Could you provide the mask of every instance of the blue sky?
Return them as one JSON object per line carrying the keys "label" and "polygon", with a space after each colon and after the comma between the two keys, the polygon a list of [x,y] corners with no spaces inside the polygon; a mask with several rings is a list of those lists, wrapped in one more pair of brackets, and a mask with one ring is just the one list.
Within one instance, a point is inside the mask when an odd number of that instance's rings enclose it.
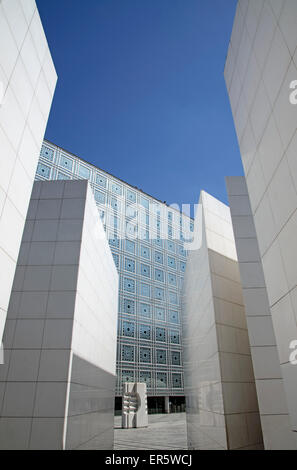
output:
{"label": "blue sky", "polygon": [[83,0],[36,0],[59,78],[46,135],[49,140],[167,203],[196,203],[202,188],[227,203],[224,175],[243,174],[237,141],[223,75],[224,66],[237,0]]}

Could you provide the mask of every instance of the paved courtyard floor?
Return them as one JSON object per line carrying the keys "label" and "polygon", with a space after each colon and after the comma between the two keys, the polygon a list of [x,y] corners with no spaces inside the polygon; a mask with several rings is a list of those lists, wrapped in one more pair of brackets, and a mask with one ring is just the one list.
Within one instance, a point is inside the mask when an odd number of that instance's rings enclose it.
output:
{"label": "paved courtyard floor", "polygon": [[147,428],[129,429],[121,429],[121,416],[115,417],[115,429],[114,450],[153,450],[157,449],[162,450],[187,450],[186,427],[186,413],[175,413],[171,414],[163,414],[149,415],[148,418],[149,424]]}

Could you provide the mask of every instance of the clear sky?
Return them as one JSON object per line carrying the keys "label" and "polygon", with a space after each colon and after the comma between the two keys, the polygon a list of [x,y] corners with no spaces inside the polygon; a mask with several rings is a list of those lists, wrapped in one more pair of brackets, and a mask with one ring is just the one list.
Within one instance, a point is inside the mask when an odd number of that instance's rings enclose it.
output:
{"label": "clear sky", "polygon": [[196,203],[202,188],[227,203],[224,175],[243,174],[238,146],[224,80],[223,72],[237,0],[36,0],[59,78],[46,135],[47,139],[167,203]]}

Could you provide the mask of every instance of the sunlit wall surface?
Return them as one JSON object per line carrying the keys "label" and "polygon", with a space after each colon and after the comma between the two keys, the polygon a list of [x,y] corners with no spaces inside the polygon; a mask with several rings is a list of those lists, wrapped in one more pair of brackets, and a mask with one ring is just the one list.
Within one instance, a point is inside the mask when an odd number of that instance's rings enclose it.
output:
{"label": "sunlit wall surface", "polygon": [[265,450],[296,449],[297,441],[297,435],[291,431],[290,420],[277,347],[262,265],[259,250],[245,179],[243,176],[227,177],[226,182],[238,259],[250,344],[255,377]]}
{"label": "sunlit wall surface", "polygon": [[54,93],[57,77],[36,5],[34,0],[1,0],[0,5],[0,278],[1,282],[0,297],[0,346],[2,341],[2,337],[18,254],[27,211],[39,154]]}
{"label": "sunlit wall surface", "polygon": [[[297,252],[296,248],[297,228],[297,94],[297,0],[259,0],[253,1],[239,0],[225,68],[225,77],[241,153],[264,273],[273,324],[287,399],[292,431],[297,432],[297,408],[296,404],[297,368],[290,360],[292,341],[297,340]],[[266,423],[272,430],[276,422]]]}
{"label": "sunlit wall surface", "polygon": [[44,142],[35,179],[88,179],[94,192],[95,199],[103,221],[117,268],[120,275],[119,294],[118,341],[117,358],[117,394],[122,395],[122,382],[131,381],[146,382],[149,396],[184,396],[183,380],[180,314],[180,294],[186,263],[186,253],[183,247],[184,239],[190,240],[194,222],[188,217],[180,218],[180,213],[150,196],[49,142]]}
{"label": "sunlit wall surface", "polygon": [[202,190],[200,198],[201,209],[195,222],[201,230],[201,247],[189,252],[183,292],[183,324],[184,362],[188,441],[189,448],[200,450],[249,449],[261,449],[263,445],[255,383],[247,328],[235,245],[229,208]]}
{"label": "sunlit wall surface", "polygon": [[114,432],[114,400],[116,357],[116,338],[118,275],[92,193],[87,181],[42,181],[34,184],[19,255],[4,333],[5,351],[5,364],[0,367],[0,382],[2,395],[0,410],[0,449],[11,449],[112,449]]}

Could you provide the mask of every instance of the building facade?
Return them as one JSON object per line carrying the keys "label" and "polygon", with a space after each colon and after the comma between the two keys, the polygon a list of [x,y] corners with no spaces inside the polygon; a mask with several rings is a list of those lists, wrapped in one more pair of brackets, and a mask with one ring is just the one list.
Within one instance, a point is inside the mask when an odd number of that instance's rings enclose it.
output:
{"label": "building facade", "polygon": [[18,254],[39,154],[54,93],[57,77],[36,5],[34,0],[2,0],[0,4],[0,268],[1,289],[0,294],[0,346],[2,342],[2,337]]}
{"label": "building facade", "polygon": [[183,402],[184,393],[183,382],[183,362],[181,340],[181,321],[180,294],[186,263],[186,253],[183,246],[185,240],[190,240],[193,227],[193,221],[176,210],[70,153],[49,142],[45,141],[42,148],[36,175],[37,180],[88,179],[91,185],[120,277],[119,288],[118,342],[117,355],[117,396],[122,396],[122,382],[146,382],[147,386],[149,411],[164,409],[165,402],[172,401],[172,410]]}
{"label": "building facade", "polygon": [[[297,409],[296,400],[297,378],[297,366],[289,359],[297,339],[297,252],[296,248],[297,226],[297,105],[296,95],[297,75],[297,2],[293,0],[274,1],[270,0],[240,0],[238,4],[225,69],[225,78],[228,91],[244,168],[248,194],[257,237],[278,353],[289,415],[291,432],[297,434]],[[276,422],[266,420],[272,434]],[[278,389],[270,390],[269,395],[273,394],[276,402],[278,395]],[[263,342],[266,333],[264,326],[261,333]]]}

